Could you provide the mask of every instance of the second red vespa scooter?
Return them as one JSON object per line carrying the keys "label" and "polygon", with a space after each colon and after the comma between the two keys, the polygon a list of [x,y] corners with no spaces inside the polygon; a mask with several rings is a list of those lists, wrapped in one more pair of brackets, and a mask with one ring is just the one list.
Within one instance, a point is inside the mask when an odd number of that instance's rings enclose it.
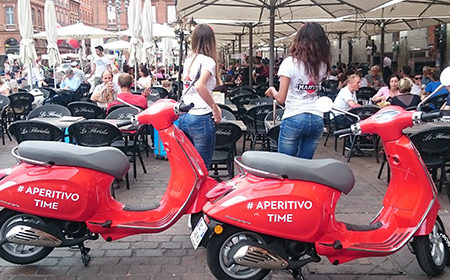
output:
{"label": "second red vespa scooter", "polygon": [[[19,164],[11,168],[0,170],[0,207],[5,207],[0,212],[0,257],[10,262],[18,264],[27,264],[36,262],[44,258],[56,247],[79,246],[83,263],[87,265],[90,259],[88,255],[89,249],[84,247],[84,241],[96,239],[101,235],[108,242],[131,235],[160,232],[169,228],[185,214],[199,213],[206,200],[205,195],[217,182],[207,176],[208,172],[200,156],[188,139],[173,123],[181,112],[187,112],[192,105],[180,105],[172,100],[165,99],[157,102],[137,116],[136,124],[151,124],[159,131],[162,142],[167,152],[171,170],[171,176],[164,195],[159,204],[151,205],[144,209],[122,204],[113,198],[110,190],[114,179],[123,177],[129,169],[128,158],[118,149],[110,147],[93,148],[76,146],[72,144],[40,141],[25,141],[13,150],[13,156],[20,160]],[[131,123],[126,121],[123,125]]]}
{"label": "second red vespa scooter", "polygon": [[263,278],[273,269],[289,269],[296,279],[302,279],[301,268],[311,262],[320,262],[320,256],[326,256],[334,266],[359,258],[391,255],[407,244],[428,276],[435,276],[441,273],[449,261],[449,251],[450,243],[438,214],[440,206],[435,185],[416,148],[402,130],[415,124],[441,117],[441,112],[426,113],[406,111],[401,107],[391,106],[383,109],[374,115],[336,134],[347,133],[357,134],[364,133],[380,135],[392,174],[383,202],[383,207],[370,224],[356,225],[337,221],[335,217],[335,207],[342,193],[348,194],[354,186],[355,178],[348,166],[341,162],[333,159],[305,160],[277,153],[249,151],[235,160],[240,167],[240,174],[228,182],[223,182],[207,193],[209,201],[203,208],[204,216],[200,218],[192,234],[193,246],[207,245],[207,261],[211,271],[218,280],[258,280]]}

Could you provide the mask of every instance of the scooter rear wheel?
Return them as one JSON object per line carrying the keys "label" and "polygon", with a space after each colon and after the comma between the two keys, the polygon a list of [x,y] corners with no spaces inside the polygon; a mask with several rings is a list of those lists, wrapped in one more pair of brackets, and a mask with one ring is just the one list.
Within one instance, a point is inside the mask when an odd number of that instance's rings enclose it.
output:
{"label": "scooter rear wheel", "polygon": [[442,236],[445,235],[445,230],[443,224],[441,220],[438,215],[432,231],[428,236],[418,236],[414,237],[413,245],[416,256],[420,266],[425,273],[429,276],[436,276],[441,274],[445,267],[447,263],[449,256],[449,249],[446,242]]}
{"label": "scooter rear wheel", "polygon": [[221,235],[214,234],[208,242],[207,253],[207,262],[210,270],[217,279],[226,280],[262,280],[270,271],[269,269],[251,268],[234,263],[231,253],[236,245],[241,242],[247,240],[251,242],[256,242],[262,244],[266,243],[264,240],[259,234],[235,228],[227,228]]}
{"label": "scooter rear wheel", "polygon": [[[27,264],[34,263],[41,260],[47,256],[52,252],[54,248],[50,247],[45,247],[31,246],[12,243],[8,242],[0,246],[0,257],[9,262],[17,264]],[[43,222],[41,219],[35,216],[20,213],[7,210],[0,211],[0,239],[5,238],[7,232],[7,228],[12,224],[19,221]]]}

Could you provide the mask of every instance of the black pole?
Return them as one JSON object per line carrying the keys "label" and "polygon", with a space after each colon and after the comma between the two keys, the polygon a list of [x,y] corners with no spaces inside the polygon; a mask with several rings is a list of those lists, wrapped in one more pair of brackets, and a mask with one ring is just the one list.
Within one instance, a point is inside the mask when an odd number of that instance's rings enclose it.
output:
{"label": "black pole", "polygon": [[274,73],[274,43],[275,23],[274,25],[275,17],[275,6],[276,2],[275,0],[271,0],[270,5],[270,14],[269,18],[270,22],[269,46],[269,86],[273,86]]}
{"label": "black pole", "polygon": [[251,87],[253,83],[253,79],[252,75],[253,67],[252,63],[253,59],[253,26],[251,23],[249,26],[249,62],[248,60],[249,68],[248,66],[249,74],[249,86]]}
{"label": "black pole", "polygon": [[339,49],[338,59],[339,65],[341,65],[342,59],[342,33],[338,33],[339,38],[338,41],[339,39],[338,43]]}
{"label": "black pole", "polygon": [[178,100],[182,99],[181,98],[182,92],[182,85],[183,87],[182,80],[182,72],[183,54],[183,45],[184,35],[182,30],[180,30],[179,33],[180,46],[179,55],[178,75]]}
{"label": "black pole", "polygon": [[384,66],[383,63],[384,57],[385,39],[385,22],[386,21],[382,20],[381,25],[381,35],[380,52],[380,67],[382,70]]}

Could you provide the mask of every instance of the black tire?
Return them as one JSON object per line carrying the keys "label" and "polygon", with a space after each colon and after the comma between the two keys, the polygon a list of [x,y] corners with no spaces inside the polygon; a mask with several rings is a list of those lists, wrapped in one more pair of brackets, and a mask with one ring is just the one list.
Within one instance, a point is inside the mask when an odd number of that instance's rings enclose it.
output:
{"label": "black tire", "polygon": [[413,245],[417,260],[422,270],[429,276],[436,276],[440,275],[443,271],[448,261],[449,255],[449,249],[446,242],[442,237],[441,234],[445,234],[445,230],[443,224],[441,220],[438,216],[434,227],[431,233],[427,236],[418,236],[414,237]]}
{"label": "black tire", "polygon": [[[214,234],[208,242],[207,253],[207,261],[209,269],[216,278],[220,280],[261,280],[271,271],[268,269],[250,268],[233,264],[228,265],[224,262],[229,261],[229,257],[227,261],[227,252],[229,252],[233,245],[243,240],[248,239],[254,242],[265,243],[263,238],[259,234],[236,228],[232,228],[228,227],[221,235]],[[225,224],[223,228],[227,228]],[[232,270],[236,268],[236,272]]]}
{"label": "black tire", "polygon": [[[30,246],[11,243],[4,243],[0,248],[0,257],[9,262],[16,264],[29,264],[37,262],[43,259],[47,256],[53,251],[54,247],[44,247]],[[4,209],[0,213],[0,239],[5,238],[7,228],[11,224],[20,220],[39,221],[43,222],[41,219],[35,216],[20,213]]]}

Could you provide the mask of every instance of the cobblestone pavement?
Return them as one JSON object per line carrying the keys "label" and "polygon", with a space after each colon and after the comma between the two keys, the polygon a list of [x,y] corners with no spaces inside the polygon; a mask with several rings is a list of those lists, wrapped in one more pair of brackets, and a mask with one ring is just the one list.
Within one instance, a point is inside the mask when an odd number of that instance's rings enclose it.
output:
{"label": "cobblestone pavement", "polygon": [[[130,237],[110,243],[100,240],[87,242],[87,247],[91,248],[92,261],[87,268],[82,265],[79,250],[64,248],[55,249],[47,258],[33,265],[19,266],[0,260],[0,280],[34,280],[38,279],[93,280],[145,279],[152,280],[172,279],[177,280],[199,280],[214,279],[206,264],[206,251],[202,248],[195,251],[189,241],[190,229],[187,228],[187,219],[184,217],[170,229],[158,234],[151,234]],[[391,256],[380,258],[364,258],[334,267],[325,257],[320,263],[309,264],[303,271],[307,279],[334,279],[338,280],[349,279],[428,279],[420,268],[414,256],[405,248]],[[380,180],[375,177],[381,164],[377,164],[374,157],[354,157],[349,164],[356,176],[356,185],[350,194],[342,196],[337,208],[337,218],[350,223],[368,223],[379,210],[386,187],[386,171]],[[139,174],[137,181],[131,181],[131,190],[127,190],[124,186],[117,190],[116,195],[119,201],[137,205],[145,205],[157,201],[162,197],[170,172],[168,162],[164,160],[156,160],[151,156],[145,160],[149,174]],[[0,146],[0,168],[11,166],[15,161],[10,155],[10,150],[16,144],[7,140],[7,146]],[[344,160],[340,153],[341,145],[335,153],[332,142],[326,148],[320,143],[315,158],[326,158],[331,157]],[[445,191],[439,195],[442,206],[440,214],[448,230],[450,230],[450,208]],[[265,279],[274,280],[293,279],[287,272],[277,271],[269,274]],[[450,268],[448,268],[438,279],[450,279]]]}

